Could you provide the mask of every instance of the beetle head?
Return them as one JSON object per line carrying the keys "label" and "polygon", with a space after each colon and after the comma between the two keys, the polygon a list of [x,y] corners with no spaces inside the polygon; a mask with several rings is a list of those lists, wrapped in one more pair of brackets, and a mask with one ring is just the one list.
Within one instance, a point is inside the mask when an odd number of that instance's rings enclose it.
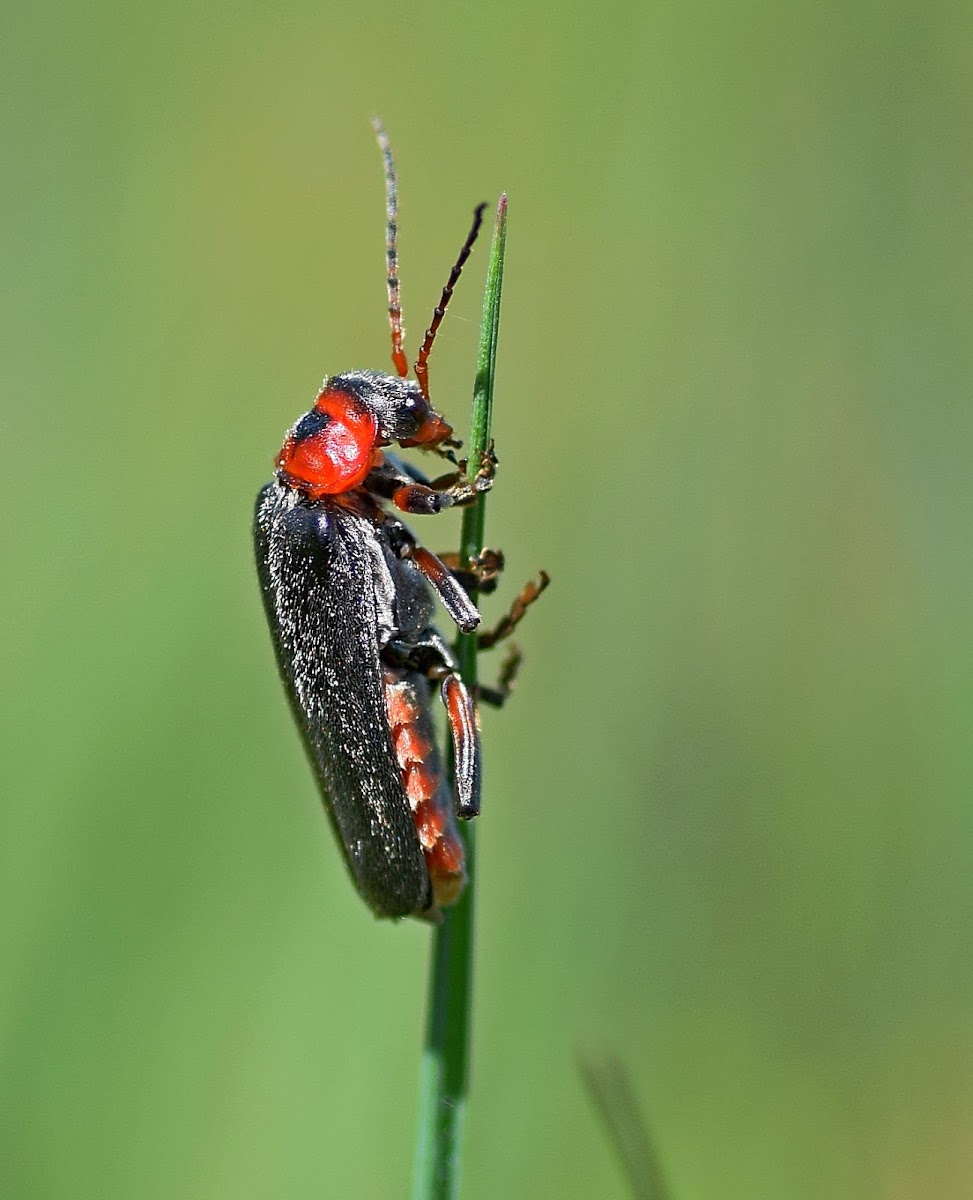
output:
{"label": "beetle head", "polygon": [[452,429],[434,409],[415,381],[367,370],[361,370],[335,376],[328,380],[326,390],[336,389],[352,396],[361,402],[377,421],[381,437],[388,442],[396,442],[405,447],[417,446],[430,449],[452,444]]}

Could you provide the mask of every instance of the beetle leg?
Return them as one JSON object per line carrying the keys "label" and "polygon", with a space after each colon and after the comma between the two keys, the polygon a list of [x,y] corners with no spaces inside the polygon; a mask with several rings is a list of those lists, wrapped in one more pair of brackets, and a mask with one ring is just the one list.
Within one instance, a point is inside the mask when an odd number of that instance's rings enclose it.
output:
{"label": "beetle leg", "polygon": [[522,662],[522,653],[518,645],[512,645],[502,665],[496,685],[478,684],[476,690],[477,699],[495,708],[502,708],[511,693]]}
{"label": "beetle leg", "polygon": [[[413,482],[429,486],[433,486],[428,476],[419,468],[405,460],[386,452],[384,456],[384,463],[369,477],[368,484],[370,491],[373,480],[376,476],[390,478],[401,483],[404,477]],[[391,491],[382,493],[387,498],[391,495]]]}
{"label": "beetle leg", "polygon": [[458,472],[431,483],[425,481],[420,472],[404,468],[404,464],[388,458],[370,473],[366,482],[369,490],[389,500],[402,511],[414,515],[431,515],[449,507],[464,506],[472,502],[478,495],[492,488],[497,462],[491,441],[474,476],[470,478],[467,473],[467,463],[462,461]]}
{"label": "beetle leg", "polygon": [[444,552],[437,556],[469,594],[474,591],[490,593],[496,589],[498,578],[505,565],[504,556],[502,551],[485,548],[476,558],[463,560],[457,552]]}
{"label": "beetle leg", "polygon": [[451,460],[457,469],[434,479],[410,462],[395,455],[385,452],[381,463],[370,475],[368,481],[369,490],[377,491],[388,499],[397,486],[411,482],[421,484],[434,490],[442,490],[450,487],[463,478],[467,464],[467,460],[460,462],[450,455]]}
{"label": "beetle leg", "polygon": [[[463,560],[457,552],[445,552],[435,555],[424,549],[417,558],[415,552],[419,548],[415,537],[407,527],[393,517],[386,515],[384,523],[390,545],[398,558],[413,558],[425,577],[437,591],[446,607],[450,608],[448,596],[444,595],[437,582],[444,578],[443,571],[452,576],[469,597],[473,592],[491,593],[495,590],[500,572],[504,569],[505,561],[502,551],[486,548],[475,558]],[[444,585],[450,595],[452,591],[448,582]]]}
{"label": "beetle leg", "polygon": [[546,571],[540,571],[536,582],[531,579],[515,599],[509,610],[494,628],[478,635],[478,644],[481,649],[487,649],[493,646],[499,641],[509,636],[523,618],[527,610],[538,598],[550,583],[550,578]]}
{"label": "beetle leg", "polygon": [[[390,545],[398,559],[411,559],[437,594],[447,612],[462,632],[471,633],[480,622],[481,617],[469,594],[471,589],[466,580],[457,576],[440,557],[418,544],[411,532],[400,522],[386,515],[385,527]],[[487,561],[487,569],[492,565],[492,559]]]}
{"label": "beetle leg", "polygon": [[409,669],[425,676],[431,680],[439,682],[446,674],[457,671],[457,664],[447,644],[438,631],[430,627],[425,630],[420,640],[407,641],[395,638],[382,647],[381,656],[392,666]]}
{"label": "beetle leg", "polygon": [[450,671],[442,677],[441,694],[446,710],[452,738],[453,750],[456,812],[461,819],[468,820],[478,815],[480,808],[481,776],[481,757],[474,705],[469,692],[458,674]]}
{"label": "beetle leg", "polygon": [[395,494],[413,488],[418,489],[418,495],[436,490],[428,477],[419,469],[392,455],[385,454],[379,466],[373,468],[366,479],[365,486],[367,490],[387,500],[391,500]]}
{"label": "beetle leg", "polygon": [[425,547],[413,546],[406,549],[404,556],[411,558],[437,594],[448,614],[462,632],[471,633],[481,621],[479,612],[460,582],[439,558]]}
{"label": "beetle leg", "polygon": [[429,629],[420,642],[406,643],[392,641],[383,648],[383,656],[397,666],[417,671],[440,685],[440,692],[446,711],[453,747],[455,792],[454,799],[457,815],[464,820],[477,816],[480,808],[481,755],[474,703],[469,691],[457,672],[456,663],[448,647],[434,630]]}

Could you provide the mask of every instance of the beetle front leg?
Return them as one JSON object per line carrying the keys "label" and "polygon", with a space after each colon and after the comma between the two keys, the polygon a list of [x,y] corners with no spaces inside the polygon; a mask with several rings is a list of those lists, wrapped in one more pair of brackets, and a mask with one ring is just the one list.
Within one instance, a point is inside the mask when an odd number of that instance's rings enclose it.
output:
{"label": "beetle front leg", "polygon": [[421,482],[416,477],[421,473],[403,470],[402,465],[388,459],[368,476],[368,489],[390,500],[400,511],[413,515],[431,515],[450,507],[465,506],[492,487],[497,464],[492,441],[480,463],[475,475],[471,479],[467,474],[467,462],[462,461],[458,472],[429,483]]}

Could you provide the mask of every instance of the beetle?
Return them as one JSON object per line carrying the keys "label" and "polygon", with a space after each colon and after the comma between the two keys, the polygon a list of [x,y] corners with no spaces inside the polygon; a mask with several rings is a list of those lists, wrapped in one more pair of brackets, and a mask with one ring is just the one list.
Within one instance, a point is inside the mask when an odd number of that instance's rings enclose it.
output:
{"label": "beetle", "polygon": [[[485,551],[478,561],[462,564],[455,555],[439,557],[424,547],[393,511],[424,516],[469,503],[492,486],[496,464],[492,449],[471,468],[452,453],[462,445],[429,399],[428,360],[443,315],[479,231],[485,204],[479,206],[414,363],[415,380],[408,379],[397,267],[397,183],[392,151],[382,125],[374,122],[385,174],[387,287],[395,375],[360,369],[325,378],[312,406],[288,432],[275,464],[275,476],[259,492],[253,525],[258,576],[279,670],[326,808],[356,888],[376,916],[439,919],[441,907],[456,902],[465,886],[464,854],[454,815],[467,820],[480,811],[481,754],[474,700],[460,676],[455,656],[433,621],[435,596],[461,632],[472,633],[481,619],[468,591],[493,587],[503,563],[499,552]],[[435,452],[453,465],[453,472],[433,481],[386,451],[394,444]],[[436,689],[445,705],[454,758],[455,794],[451,795],[436,742],[432,701]],[[507,635],[548,581],[543,572],[539,584],[529,583],[495,631],[478,636],[485,646]],[[480,698],[503,703],[519,657],[515,654],[503,671],[499,689],[479,689]]]}

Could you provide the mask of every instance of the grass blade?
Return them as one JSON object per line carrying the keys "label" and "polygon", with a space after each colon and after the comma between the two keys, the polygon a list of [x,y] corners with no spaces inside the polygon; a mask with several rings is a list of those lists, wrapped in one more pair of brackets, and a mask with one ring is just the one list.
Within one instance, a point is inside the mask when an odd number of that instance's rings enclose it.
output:
{"label": "grass blade", "polygon": [[[413,1200],[453,1200],[459,1194],[459,1176],[468,1103],[471,1030],[473,951],[474,947],[475,831],[473,822],[462,825],[467,861],[468,885],[458,904],[444,911],[443,920],[433,933],[426,1033],[420,1080],[420,1098]],[[470,470],[472,474],[489,446],[506,235],[507,197],[503,195],[499,201],[487,272],[472,410],[469,449]],[[482,494],[462,513],[461,556],[465,559],[478,556],[483,547],[486,494]],[[457,654],[464,683],[472,690],[477,684],[477,640],[475,634],[459,637]]]}

